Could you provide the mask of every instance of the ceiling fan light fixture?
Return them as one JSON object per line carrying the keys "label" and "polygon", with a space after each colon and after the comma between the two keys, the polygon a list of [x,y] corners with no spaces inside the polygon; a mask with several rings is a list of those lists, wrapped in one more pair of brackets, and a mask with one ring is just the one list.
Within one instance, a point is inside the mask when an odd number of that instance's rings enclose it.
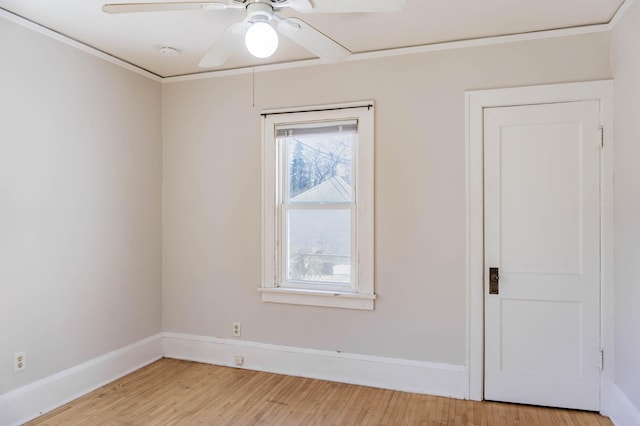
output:
{"label": "ceiling fan light fixture", "polygon": [[251,23],[245,34],[245,44],[249,52],[254,56],[258,58],[267,58],[274,54],[278,46],[278,37],[276,31],[268,22],[262,21]]}

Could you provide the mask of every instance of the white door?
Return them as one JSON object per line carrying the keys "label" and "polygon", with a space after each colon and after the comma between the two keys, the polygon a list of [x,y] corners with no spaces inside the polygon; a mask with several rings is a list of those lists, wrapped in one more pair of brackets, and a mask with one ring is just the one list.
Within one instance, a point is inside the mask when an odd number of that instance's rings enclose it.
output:
{"label": "white door", "polygon": [[[597,101],[563,103],[493,108],[486,109],[484,117],[485,241],[485,399],[490,400],[599,411],[600,365],[600,150],[599,105]],[[498,294],[490,294],[490,268],[498,268]]]}

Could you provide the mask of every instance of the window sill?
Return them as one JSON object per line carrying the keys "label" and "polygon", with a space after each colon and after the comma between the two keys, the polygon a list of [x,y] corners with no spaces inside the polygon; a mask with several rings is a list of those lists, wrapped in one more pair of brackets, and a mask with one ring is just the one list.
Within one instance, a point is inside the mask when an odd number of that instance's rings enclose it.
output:
{"label": "window sill", "polygon": [[362,294],[346,293],[311,290],[272,288],[259,288],[258,290],[262,295],[262,301],[264,302],[327,307],[351,309],[364,310],[373,310],[376,294]]}

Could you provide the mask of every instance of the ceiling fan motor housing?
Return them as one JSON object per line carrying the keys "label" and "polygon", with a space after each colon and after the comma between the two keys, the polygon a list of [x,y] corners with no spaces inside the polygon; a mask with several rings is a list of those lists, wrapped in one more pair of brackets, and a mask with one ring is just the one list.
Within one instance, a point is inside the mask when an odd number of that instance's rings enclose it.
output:
{"label": "ceiling fan motor housing", "polygon": [[252,2],[247,5],[246,9],[249,22],[267,22],[271,20],[273,16],[274,11],[272,7],[270,2],[266,3],[260,2]]}

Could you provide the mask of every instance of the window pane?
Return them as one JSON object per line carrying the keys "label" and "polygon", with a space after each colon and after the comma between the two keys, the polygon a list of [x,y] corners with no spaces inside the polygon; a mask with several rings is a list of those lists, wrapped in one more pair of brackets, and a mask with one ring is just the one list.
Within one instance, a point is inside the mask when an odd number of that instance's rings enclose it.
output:
{"label": "window pane", "polygon": [[286,146],[288,161],[288,199],[290,203],[349,203],[353,201],[352,190],[352,154],[354,143],[355,133],[351,132],[338,133],[332,132],[327,134],[295,135],[282,138]]}
{"label": "window pane", "polygon": [[288,271],[287,275],[289,280],[331,283],[351,283],[351,211],[346,209],[299,210],[293,209],[288,211]]}

